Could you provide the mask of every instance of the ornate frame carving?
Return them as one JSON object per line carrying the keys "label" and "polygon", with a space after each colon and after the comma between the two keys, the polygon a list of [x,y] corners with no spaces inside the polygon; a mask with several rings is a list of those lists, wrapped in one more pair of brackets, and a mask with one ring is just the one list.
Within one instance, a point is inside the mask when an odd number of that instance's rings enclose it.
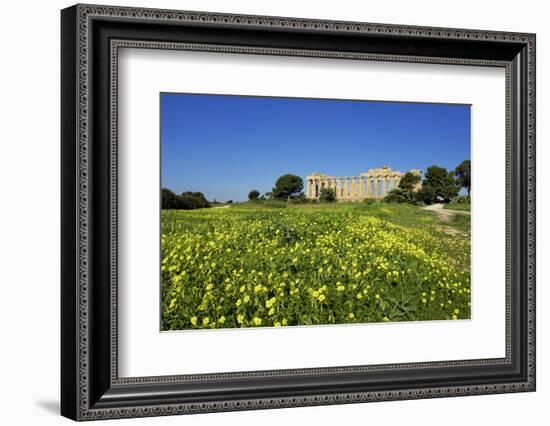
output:
{"label": "ornate frame carving", "polygon": [[[84,5],[77,5],[62,11],[62,164],[63,168],[62,199],[62,414],[76,420],[81,420],[314,405],[527,391],[535,390],[535,36],[531,34],[347,22]],[[210,51],[244,54],[293,55],[344,59],[493,66],[506,68],[507,149],[506,276],[506,357],[501,359],[466,360],[462,361],[212,374],[203,375],[119,378],[117,366],[117,91],[118,51],[121,47]],[[306,48],[290,45],[305,34],[325,35],[338,49]],[[222,44],[198,39],[207,28],[223,29],[241,40],[238,44]],[[287,37],[268,46],[247,46],[247,29],[258,33],[282,34]],[[416,385],[405,380],[405,373],[412,370],[429,372],[432,385]],[[419,46],[417,56],[388,50],[388,41],[398,41],[404,46]],[[249,386],[236,393],[220,391],[224,383],[236,379],[249,381]],[[480,368],[502,370],[502,376],[471,378]],[[305,376],[317,380],[317,386],[301,392],[295,388]],[[189,40],[178,39],[167,27],[190,30]],[[349,381],[342,389],[332,390],[331,381],[336,375]],[[273,386],[269,397],[254,397],[254,389]],[[391,374],[393,379],[381,386],[375,382],[380,373]],[[436,55],[438,43],[455,55]],[[138,35],[148,31],[159,40],[140,39]],[[184,386],[197,386],[196,395],[183,392]],[[279,389],[273,381],[284,377],[286,387]],[[129,31],[124,25],[138,23],[141,30]],[[366,41],[366,49],[356,50],[356,40]],[[99,178],[98,163],[107,177]],[[349,39],[340,45],[335,35]],[[100,249],[108,253],[108,261],[100,256]],[[458,377],[469,383],[459,385]]]}

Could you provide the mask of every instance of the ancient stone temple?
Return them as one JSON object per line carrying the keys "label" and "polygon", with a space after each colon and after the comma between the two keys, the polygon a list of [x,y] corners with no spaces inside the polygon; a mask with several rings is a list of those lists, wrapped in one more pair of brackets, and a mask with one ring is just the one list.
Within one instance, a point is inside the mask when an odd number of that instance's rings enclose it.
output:
{"label": "ancient stone temple", "polygon": [[[311,199],[318,199],[322,188],[330,188],[335,190],[337,200],[348,201],[361,201],[366,198],[380,199],[385,197],[391,190],[397,188],[404,173],[392,170],[389,166],[382,166],[384,167],[371,169],[367,173],[362,173],[358,176],[348,177],[336,177],[330,176],[320,173],[314,173],[306,177],[306,198]],[[409,171],[420,176],[422,171],[413,169]],[[415,189],[419,189],[421,184],[419,183]]]}

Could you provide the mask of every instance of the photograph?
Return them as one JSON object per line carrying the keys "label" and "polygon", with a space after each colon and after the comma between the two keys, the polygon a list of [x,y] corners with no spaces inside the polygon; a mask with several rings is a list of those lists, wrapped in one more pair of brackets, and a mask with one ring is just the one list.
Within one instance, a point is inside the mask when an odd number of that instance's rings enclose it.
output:
{"label": "photograph", "polygon": [[[502,420],[522,421],[545,396],[538,393],[536,299],[537,256],[536,135],[537,83],[537,44],[546,41],[544,19],[520,19],[521,6],[510,13],[456,8],[451,18],[433,8],[415,8],[416,15],[381,13],[385,5],[334,11],[212,7],[203,10],[176,10],[153,6],[63,5],[60,23],[44,26],[59,43],[50,55],[41,42],[38,56],[61,58],[51,72],[59,84],[40,84],[49,91],[59,88],[60,117],[44,120],[60,133],[61,150],[51,149],[53,157],[13,155],[9,158],[36,158],[55,172],[61,200],[54,211],[60,231],[58,261],[50,262],[58,272],[61,292],[46,291],[61,300],[41,304],[61,308],[55,323],[60,345],[40,367],[51,375],[59,401],[60,415],[76,421],[216,413],[212,416],[270,416],[274,409],[324,406],[339,419],[366,403],[385,420],[399,403],[407,423],[439,422],[450,412],[479,414],[519,392],[525,405],[496,411]],[[435,411],[428,417],[422,399],[431,399]],[[18,125],[12,139],[17,141],[26,125]],[[36,99],[53,99],[51,92]]]}
{"label": "photograph", "polygon": [[161,183],[159,193],[161,214],[160,235],[161,331],[226,329],[260,327],[318,326],[422,321],[467,320],[471,318],[471,173],[471,105],[370,100],[327,99],[184,93],[160,93],[160,132]]}

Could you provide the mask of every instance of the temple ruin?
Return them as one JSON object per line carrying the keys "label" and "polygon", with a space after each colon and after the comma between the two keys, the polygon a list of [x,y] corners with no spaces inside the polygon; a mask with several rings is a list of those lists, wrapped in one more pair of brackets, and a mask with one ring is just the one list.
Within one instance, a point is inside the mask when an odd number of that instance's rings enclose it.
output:
{"label": "temple ruin", "polygon": [[[401,179],[405,173],[392,170],[388,165],[383,167],[371,169],[357,176],[349,177],[336,177],[330,176],[320,173],[314,173],[306,177],[306,198],[311,199],[318,199],[323,188],[329,188],[334,189],[337,200],[346,201],[361,201],[366,198],[380,199],[385,197],[391,190],[397,188]],[[421,171],[413,168],[410,172],[421,176]],[[414,190],[418,190],[421,186],[420,181]]]}

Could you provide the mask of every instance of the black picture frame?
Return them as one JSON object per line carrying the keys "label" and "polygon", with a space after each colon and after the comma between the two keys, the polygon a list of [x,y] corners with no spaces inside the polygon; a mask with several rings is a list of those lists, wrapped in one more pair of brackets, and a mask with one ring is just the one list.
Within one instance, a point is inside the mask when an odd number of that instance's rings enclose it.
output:
{"label": "black picture frame", "polygon": [[[76,5],[61,11],[61,101],[62,222],[61,337],[61,415],[76,420],[83,420],[239,410],[529,391],[535,391],[535,34],[254,16],[87,5]],[[505,358],[370,366],[329,366],[319,369],[282,370],[186,376],[119,378],[117,371],[117,215],[116,124],[117,48],[123,46],[169,49],[188,48],[246,53],[452,64],[498,66],[506,69],[507,136],[506,193],[506,229],[507,337]]]}

